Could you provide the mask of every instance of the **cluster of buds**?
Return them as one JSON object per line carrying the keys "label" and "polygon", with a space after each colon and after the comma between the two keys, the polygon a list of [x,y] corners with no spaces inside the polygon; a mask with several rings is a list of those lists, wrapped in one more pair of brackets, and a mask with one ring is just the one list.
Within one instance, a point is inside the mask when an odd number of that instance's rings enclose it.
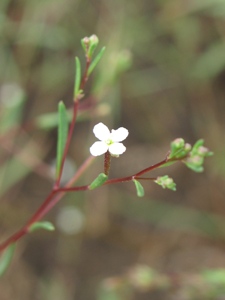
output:
{"label": "cluster of buds", "polygon": [[202,139],[198,140],[192,147],[189,143],[185,143],[185,141],[181,138],[179,138],[174,140],[171,144],[171,148],[170,152],[168,156],[168,161],[173,162],[179,160],[180,160],[189,168],[196,172],[201,172],[204,170],[203,165],[205,156],[206,157],[213,156],[213,152],[209,151],[209,149],[203,146],[204,142]]}

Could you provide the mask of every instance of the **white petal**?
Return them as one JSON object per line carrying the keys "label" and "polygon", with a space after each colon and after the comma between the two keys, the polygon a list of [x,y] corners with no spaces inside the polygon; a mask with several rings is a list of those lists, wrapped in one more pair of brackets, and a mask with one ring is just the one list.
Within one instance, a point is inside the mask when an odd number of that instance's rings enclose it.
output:
{"label": "white petal", "polygon": [[110,145],[109,148],[109,152],[113,155],[119,155],[125,152],[126,151],[126,147],[121,143],[114,143]]}
{"label": "white petal", "polygon": [[122,141],[126,139],[129,133],[127,129],[123,127],[121,127],[116,130],[112,130],[111,137],[112,140],[116,142],[118,142]]}
{"label": "white petal", "polygon": [[97,141],[99,142],[95,142],[90,148],[90,153],[94,156],[99,156],[107,152],[108,148],[108,146],[103,142]]}
{"label": "white petal", "polygon": [[102,123],[98,123],[98,124],[94,126],[93,131],[96,137],[97,138],[101,141],[105,141],[109,139],[110,135],[110,132],[107,126]]}

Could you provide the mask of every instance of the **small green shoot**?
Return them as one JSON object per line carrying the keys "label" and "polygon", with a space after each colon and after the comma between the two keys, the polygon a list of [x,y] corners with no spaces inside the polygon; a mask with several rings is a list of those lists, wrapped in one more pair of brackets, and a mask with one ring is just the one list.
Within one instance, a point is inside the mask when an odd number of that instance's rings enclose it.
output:
{"label": "small green shoot", "polygon": [[16,244],[14,243],[9,246],[8,247],[2,255],[0,259],[0,276],[2,276],[4,274],[8,267],[12,259],[14,252]]}
{"label": "small green shoot", "polygon": [[91,37],[90,35],[89,42],[90,40],[89,45],[88,53],[87,54],[90,59],[91,59],[97,46],[99,42],[99,40],[97,36],[96,35],[92,35]]}
{"label": "small green shoot", "polygon": [[57,150],[56,169],[56,177],[57,179],[60,173],[63,156],[65,146],[67,138],[68,132],[68,121],[66,108],[63,102],[61,101],[60,100],[58,107],[59,122],[58,127],[58,131]]}
{"label": "small green shoot", "polygon": [[78,101],[79,99],[79,95],[83,94],[82,93],[81,89],[80,91],[81,77],[81,68],[80,61],[78,57],[75,57],[75,75],[74,92],[74,101]]}
{"label": "small green shoot", "polygon": [[108,176],[106,174],[102,173],[101,172],[95,180],[94,178],[94,180],[89,186],[89,190],[92,190],[101,186],[105,183],[108,178]]}
{"label": "small green shoot", "polygon": [[132,181],[134,182],[136,189],[138,198],[139,197],[143,197],[144,195],[144,189],[142,185],[138,180],[134,179]]}
{"label": "small green shoot", "polygon": [[29,232],[33,232],[37,230],[42,229],[49,231],[54,231],[55,229],[54,225],[50,222],[46,221],[42,221],[40,222],[36,222],[30,226],[29,231]]}
{"label": "small green shoot", "polygon": [[207,148],[203,146],[204,142],[204,140],[200,139],[195,143],[190,152],[188,157],[184,161],[187,167],[196,172],[203,172],[204,168],[203,169],[204,158],[213,155],[213,152],[209,151],[208,148]]}
{"label": "small green shoot", "polygon": [[165,175],[163,176],[157,177],[157,178],[154,182],[161,186],[163,187],[161,188],[165,188],[163,189],[167,188],[171,190],[176,191],[176,183],[174,183],[173,179],[168,176],[169,175]]}
{"label": "small green shoot", "polygon": [[83,38],[81,41],[81,44],[84,50],[85,54],[86,57],[90,60],[91,60],[94,52],[99,42],[99,40],[97,36],[95,35],[91,35],[93,36]]}
{"label": "small green shoot", "polygon": [[191,150],[191,145],[187,143],[185,143],[184,139],[180,138],[176,138],[171,144],[171,148],[170,153],[168,157],[170,159],[180,159],[187,156],[187,155]]}

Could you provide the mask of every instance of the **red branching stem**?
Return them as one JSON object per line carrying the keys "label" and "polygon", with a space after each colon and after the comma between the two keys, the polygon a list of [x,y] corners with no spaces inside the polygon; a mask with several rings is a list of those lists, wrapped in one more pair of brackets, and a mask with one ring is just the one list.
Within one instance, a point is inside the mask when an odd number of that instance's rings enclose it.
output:
{"label": "red branching stem", "polygon": [[[89,157],[80,168],[72,179],[68,183],[65,187],[61,189],[59,187],[63,169],[65,161],[71,141],[76,121],[77,115],[78,110],[79,98],[74,100],[73,109],[73,116],[72,120],[70,124],[69,131],[65,147],[58,177],[52,190],[39,208],[33,215],[27,223],[19,230],[0,245],[0,252],[7,248],[11,244],[16,242],[22,237],[29,232],[30,226],[44,217],[59,201],[67,191],[67,190],[81,175],[85,171],[92,161],[94,159],[91,157]],[[88,57],[86,60],[86,65],[85,70],[80,87],[83,90],[88,79],[88,70],[91,62]],[[74,191],[83,190],[88,190],[88,185],[86,186],[76,187]]]}
{"label": "red branching stem", "polygon": [[[0,245],[0,252],[5,249],[11,244],[16,242],[18,240],[23,236],[29,232],[30,226],[44,217],[59,201],[63,197],[66,192],[73,192],[89,190],[89,185],[79,186],[75,187],[71,187],[82,174],[90,165],[94,159],[91,155],[83,164],[79,169],[73,178],[62,188],[58,187],[53,188],[53,189],[44,202],[31,218],[26,224],[25,226],[18,231],[8,239]],[[160,162],[149,167],[135,174],[130,176],[112,179],[105,181],[104,185],[126,182],[130,181],[134,179],[141,180],[156,180],[156,178],[145,178],[140,176],[157,168],[163,165],[169,161],[167,158]]]}
{"label": "red branching stem", "polygon": [[[25,226],[24,226],[0,245],[0,252],[7,248],[10,244],[14,243],[17,241],[29,232],[29,230],[30,226],[44,217],[59,201],[64,195],[67,191],[67,187],[68,189],[84,172],[90,165],[94,159],[94,157],[90,156],[82,165],[78,170],[75,175],[67,184],[64,188],[53,189],[51,192],[39,208],[34,214],[28,221]],[[89,186],[77,187],[76,186],[76,191],[83,190],[87,190]]]}
{"label": "red branching stem", "polygon": [[[74,176],[64,187],[60,187],[60,182],[65,161],[71,141],[76,121],[78,109],[79,99],[79,95],[78,98],[74,99],[73,112],[73,116],[72,120],[70,124],[69,131],[64,151],[59,173],[58,177],[52,190],[44,201],[38,209],[32,216],[24,226],[0,245],[0,252],[7,248],[11,244],[16,242],[25,235],[30,232],[30,227],[36,222],[42,219],[60,200],[66,192],[73,192],[89,190],[89,185],[79,186],[75,187],[71,187],[76,181],[90,165],[94,159],[93,157],[89,157],[83,164],[79,169]],[[153,180],[156,178],[144,178],[140,176],[157,168],[172,160],[168,160],[168,158],[166,158],[160,162],[145,169],[131,176],[124,177],[107,180],[104,184],[112,184],[125,182],[130,181],[134,179],[143,180]],[[88,79],[88,71],[91,61],[89,58],[86,58],[86,65],[84,74],[80,85],[80,89],[83,90]],[[108,174],[110,163],[110,159],[106,154],[105,171]]]}
{"label": "red branching stem", "polygon": [[[60,187],[52,191],[48,197],[38,210],[28,222],[27,225],[29,227],[34,223],[41,219],[44,216],[55,206],[64,195],[67,191],[76,181],[82,174],[90,165],[93,160],[93,157],[89,157],[79,169],[75,175],[65,186],[66,187],[60,188]],[[88,185],[84,186],[79,186],[74,188],[74,191],[88,190]]]}

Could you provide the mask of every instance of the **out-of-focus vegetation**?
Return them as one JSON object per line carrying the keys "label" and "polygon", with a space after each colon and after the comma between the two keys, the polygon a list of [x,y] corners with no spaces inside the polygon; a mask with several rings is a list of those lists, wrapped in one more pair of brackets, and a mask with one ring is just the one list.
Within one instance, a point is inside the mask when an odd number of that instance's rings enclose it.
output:
{"label": "out-of-focus vegetation", "polygon": [[[75,172],[76,167],[87,157],[92,140],[91,131],[94,124],[102,120],[113,128],[124,126],[130,130],[126,154],[118,159],[113,159],[111,176],[126,176],[165,157],[170,142],[179,136],[192,143],[201,137],[215,155],[207,161],[204,174],[195,174],[184,167],[174,166],[170,172],[178,187],[177,192],[162,190],[155,184],[145,184],[145,197],[137,200],[133,184],[105,187],[86,193],[69,194],[47,217],[57,227],[54,233],[38,231],[20,241],[12,264],[0,283],[1,299],[57,299],[141,299],[219,299],[224,292],[217,294],[215,290],[223,281],[225,264],[224,243],[225,188],[224,184],[225,164],[224,119],[225,103],[225,0],[197,0],[143,1],[108,0],[92,1],[68,0],[22,1],[0,0],[0,7],[0,175],[0,231],[2,240],[18,229],[39,206],[51,188],[52,161],[55,157],[56,139],[55,118],[58,102],[63,99],[70,108],[73,93],[74,73],[74,56],[83,57],[79,39],[94,33],[99,37],[101,46],[106,46],[104,57],[94,73],[85,93],[88,102],[83,102],[71,149],[66,174]],[[168,286],[156,285],[156,289],[146,288],[142,293],[134,283],[137,273],[133,272],[131,284],[126,283],[121,292],[109,293],[103,289],[112,278],[120,282],[137,264],[146,265],[144,279],[171,280],[179,285],[176,291]],[[102,161],[100,157],[84,178],[85,183],[102,171]],[[90,113],[85,109],[97,102],[97,107]],[[210,290],[204,295],[206,283]],[[219,267],[219,273],[209,271]]]}

